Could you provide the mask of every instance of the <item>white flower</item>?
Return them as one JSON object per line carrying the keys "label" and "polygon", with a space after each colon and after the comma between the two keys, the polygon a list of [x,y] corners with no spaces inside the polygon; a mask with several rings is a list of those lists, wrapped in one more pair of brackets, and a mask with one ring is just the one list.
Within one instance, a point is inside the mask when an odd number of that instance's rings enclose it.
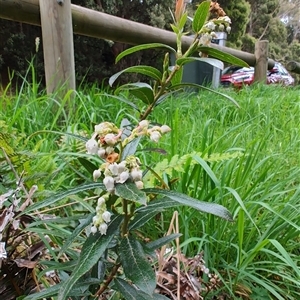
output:
{"label": "white flower", "polygon": [[106,211],[102,214],[102,216],[103,220],[107,223],[110,222],[111,214],[110,212]]}
{"label": "white flower", "polygon": [[220,24],[218,28],[219,28],[219,31],[224,31],[224,27],[225,28],[223,24]]}
{"label": "white flower", "polygon": [[114,152],[114,148],[109,146],[105,148],[105,151],[107,155],[108,155]]}
{"label": "white flower", "polygon": [[143,120],[139,122],[139,126],[144,129],[144,128],[148,128],[149,124],[149,121],[147,120]]}
{"label": "white flower", "polygon": [[106,149],[102,148],[99,148],[97,152],[98,156],[103,159],[106,157]]}
{"label": "white flower", "polygon": [[97,154],[98,150],[98,144],[96,140],[92,139],[88,140],[86,143],[86,147],[88,154]]}
{"label": "white flower", "polygon": [[224,16],[223,19],[224,21],[230,24],[231,24],[231,20],[228,16]]}
{"label": "white flower", "polygon": [[122,172],[119,176],[119,179],[117,181],[118,183],[122,183],[126,182],[126,181],[129,177],[129,172],[127,171]]}
{"label": "white flower", "polygon": [[160,129],[161,130],[161,134],[162,132],[163,134],[171,131],[171,128],[167,125],[162,125]]}
{"label": "white flower", "polygon": [[216,26],[214,22],[210,21],[204,26],[210,30],[214,30]]}
{"label": "white flower", "polygon": [[119,174],[125,171],[126,169],[126,161],[124,160],[125,161],[121,161],[118,165],[118,172]]}
{"label": "white flower", "polygon": [[231,27],[229,26],[227,26],[226,30],[228,34],[231,32]]}
{"label": "white flower", "polygon": [[144,185],[142,181],[136,181],[135,183],[138,189],[143,189]]}
{"label": "white flower", "polygon": [[97,227],[96,226],[92,226],[91,229],[91,231],[94,235],[97,231]]}
{"label": "white flower", "polygon": [[95,182],[101,175],[101,172],[98,168],[97,170],[94,170],[93,174],[93,178]]}
{"label": "white flower", "polygon": [[212,38],[210,34],[206,33],[202,35],[199,41],[199,44],[202,45],[207,45],[211,42]]}
{"label": "white flower", "polygon": [[100,197],[98,200],[97,205],[100,206],[104,205],[105,203],[105,198],[104,197]]}
{"label": "white flower", "polygon": [[131,176],[134,182],[135,181],[140,181],[142,178],[142,171],[136,168],[133,168],[130,175],[131,175]]}
{"label": "white flower", "polygon": [[99,226],[99,230],[102,235],[106,235],[107,229],[108,227],[106,223],[103,223]]}
{"label": "white flower", "polygon": [[104,138],[104,142],[105,141],[107,145],[112,146],[116,144],[116,139],[114,134],[110,133],[108,134],[106,134]]}
{"label": "white flower", "polygon": [[158,142],[161,136],[161,135],[158,131],[154,131],[150,133],[150,139],[155,142]]}
{"label": "white flower", "polygon": [[117,163],[114,163],[110,164],[108,168],[112,174],[114,176],[118,175],[118,167]]}
{"label": "white flower", "polygon": [[107,190],[110,192],[114,190],[114,181],[113,177],[109,176],[108,176],[104,178],[103,182]]}

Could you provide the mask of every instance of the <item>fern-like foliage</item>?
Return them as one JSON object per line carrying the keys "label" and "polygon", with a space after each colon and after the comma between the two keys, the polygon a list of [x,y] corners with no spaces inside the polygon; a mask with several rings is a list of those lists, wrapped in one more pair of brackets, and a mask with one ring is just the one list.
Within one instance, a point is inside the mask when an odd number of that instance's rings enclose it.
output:
{"label": "fern-like foliage", "polygon": [[[214,153],[209,155],[194,151],[194,152],[180,156],[177,154],[173,156],[170,160],[164,159],[156,164],[152,170],[155,174],[157,179],[157,176],[161,177],[165,174],[171,177],[174,171],[179,172],[177,173],[182,173],[186,172],[186,166],[188,162],[190,168],[199,163],[193,159],[194,156],[198,156],[203,158],[207,162],[213,163],[214,162],[220,162],[240,157],[244,154],[240,151],[236,151],[231,153],[228,152],[224,153]],[[147,186],[153,186],[155,182],[155,176],[146,175]]]}

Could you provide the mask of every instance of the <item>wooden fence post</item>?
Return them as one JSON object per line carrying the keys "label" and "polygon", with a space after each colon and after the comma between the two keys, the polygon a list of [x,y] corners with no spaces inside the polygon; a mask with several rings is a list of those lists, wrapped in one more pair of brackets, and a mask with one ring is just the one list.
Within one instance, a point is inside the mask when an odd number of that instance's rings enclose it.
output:
{"label": "wooden fence post", "polygon": [[255,82],[259,82],[266,83],[267,76],[268,62],[268,41],[266,40],[261,40],[256,42],[255,47],[255,57],[256,61],[255,65],[254,80]]}
{"label": "wooden fence post", "polygon": [[41,20],[43,47],[46,81],[47,89],[47,93],[52,93],[62,88],[60,96],[61,95],[69,90],[75,90],[75,69],[74,58],[73,35],[72,23],[71,4],[71,0],[39,0]]}

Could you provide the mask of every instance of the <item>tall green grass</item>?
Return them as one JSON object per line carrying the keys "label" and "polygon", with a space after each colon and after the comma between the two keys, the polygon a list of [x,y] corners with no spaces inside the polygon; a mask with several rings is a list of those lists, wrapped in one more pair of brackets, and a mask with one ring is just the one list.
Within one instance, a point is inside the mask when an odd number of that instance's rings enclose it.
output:
{"label": "tall green grass", "polygon": [[[193,94],[182,94],[171,98],[155,110],[150,120],[169,125],[172,129],[171,134],[162,140],[158,146],[166,150],[166,154],[141,152],[148,166],[154,167],[164,159],[170,160],[177,154],[181,156],[192,153],[184,162],[181,170],[174,170],[171,177],[163,173],[163,178],[175,189],[202,200],[220,203],[229,209],[234,215],[234,223],[229,223],[209,215],[204,215],[187,208],[178,208],[182,237],[181,242],[182,252],[191,257],[202,251],[208,266],[219,275],[222,292],[232,299],[300,299],[300,249],[300,218],[300,130],[299,126],[300,108],[300,88],[287,89],[281,87],[257,85],[240,91],[221,90],[236,99],[241,108],[234,106],[223,97],[205,91]],[[27,186],[34,183],[43,187],[38,195],[41,199],[46,193],[64,190],[92,179],[91,175],[81,167],[78,158],[85,157],[83,142],[78,136],[87,136],[92,130],[94,124],[106,121],[120,123],[123,118],[133,121],[138,119],[138,114],[129,106],[108,95],[108,90],[99,89],[95,86],[84,87],[71,98],[71,91],[62,100],[57,95],[47,96],[34,81],[29,82],[24,78],[23,86],[12,94],[9,89],[2,91],[0,106],[1,132],[6,134],[6,141],[21,155],[26,155],[26,165],[18,164],[18,170],[26,169]],[[146,227],[144,233],[154,238],[167,232],[170,214],[165,212],[159,221]],[[88,203],[84,203],[78,196],[76,211],[92,210]],[[74,213],[72,209],[65,208],[60,215],[72,218]],[[64,232],[56,236],[56,243],[63,245]],[[71,221],[69,235],[73,226]],[[145,147],[154,147],[149,143]]]}

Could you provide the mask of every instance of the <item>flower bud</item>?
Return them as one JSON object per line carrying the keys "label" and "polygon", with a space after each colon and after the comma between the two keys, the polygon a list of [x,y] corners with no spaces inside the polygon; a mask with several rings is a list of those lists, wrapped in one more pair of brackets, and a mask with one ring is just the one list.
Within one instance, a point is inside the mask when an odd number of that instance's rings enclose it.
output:
{"label": "flower bud", "polygon": [[110,222],[111,217],[111,213],[107,211],[105,211],[102,215],[103,220],[107,223]]}
{"label": "flower bud", "polygon": [[133,181],[140,181],[142,178],[142,171],[136,168],[132,169],[132,170],[130,174],[132,178]]}
{"label": "flower bud", "polygon": [[106,149],[102,148],[99,148],[97,153],[100,158],[105,159],[106,155]]}
{"label": "flower bud", "polygon": [[122,172],[119,176],[119,180],[118,181],[119,183],[123,183],[126,182],[126,181],[129,177],[129,172],[127,171]]}
{"label": "flower bud", "polygon": [[97,170],[94,170],[93,174],[93,178],[95,182],[101,175],[101,172],[98,168]]}
{"label": "flower bud", "polygon": [[139,126],[142,128],[148,128],[149,124],[149,121],[147,120],[143,120],[139,122]]}
{"label": "flower bud", "polygon": [[99,230],[102,235],[106,235],[107,229],[108,227],[106,223],[103,223],[99,226]]}
{"label": "flower bud", "polygon": [[86,143],[86,147],[88,154],[97,154],[98,150],[98,144],[96,140],[92,139],[88,140]]}
{"label": "flower bud", "polygon": [[114,134],[110,133],[108,134],[106,134],[104,138],[104,142],[105,141],[107,145],[112,146],[114,146],[116,143],[116,138]]}
{"label": "flower bud", "polygon": [[136,181],[135,184],[136,185],[138,189],[143,189],[144,185],[145,184],[141,181]]}
{"label": "flower bud", "polygon": [[118,175],[118,167],[117,163],[114,163],[110,164],[108,168],[112,174],[114,176]]}
{"label": "flower bud", "polygon": [[100,206],[104,205],[105,203],[106,202],[104,197],[100,197],[98,200],[97,205]]}
{"label": "flower bud", "polygon": [[103,183],[105,186],[107,190],[108,191],[110,192],[114,190],[114,181],[113,177],[109,176],[108,176],[104,178]]}
{"label": "flower bud", "polygon": [[97,231],[97,227],[96,226],[92,226],[91,229],[91,233],[95,234]]}
{"label": "flower bud", "polygon": [[162,132],[163,134],[171,131],[171,128],[167,125],[162,125],[160,129],[161,130],[161,134]]}
{"label": "flower bud", "polygon": [[154,131],[150,133],[150,139],[155,142],[158,142],[161,136],[161,135],[158,131]]}

